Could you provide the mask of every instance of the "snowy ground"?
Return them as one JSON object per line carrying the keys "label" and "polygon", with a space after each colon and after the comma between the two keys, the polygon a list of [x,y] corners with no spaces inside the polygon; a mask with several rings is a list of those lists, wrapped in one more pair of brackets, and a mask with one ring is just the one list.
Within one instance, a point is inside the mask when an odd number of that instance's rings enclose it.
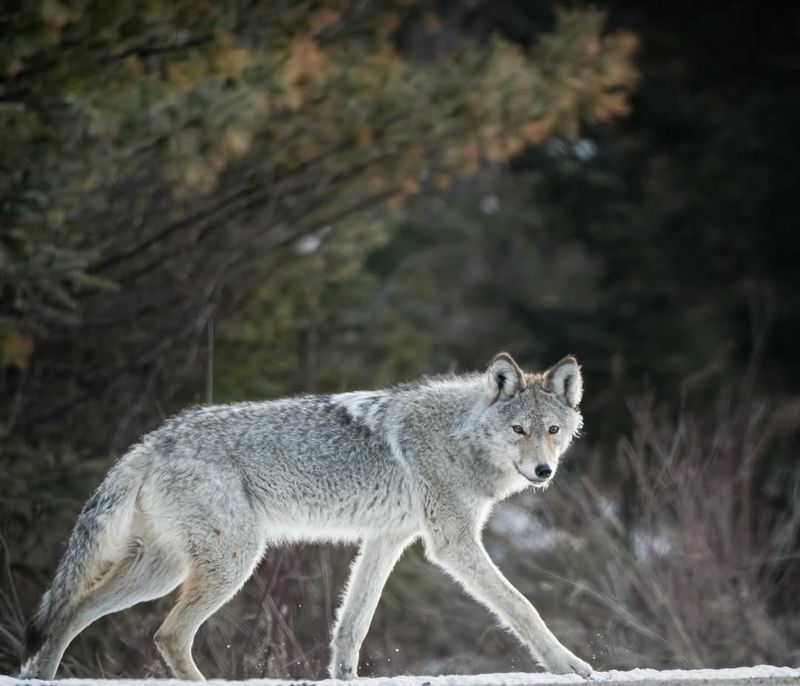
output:
{"label": "snowy ground", "polygon": [[[628,671],[597,672],[586,681],[576,675],[562,676],[545,673],[511,673],[459,676],[447,676],[427,677],[405,676],[360,679],[356,682],[345,682],[330,680],[311,682],[304,680],[282,680],[268,679],[237,682],[220,680],[210,680],[207,686],[312,686],[335,686],[339,684],[356,683],[360,686],[552,686],[567,684],[594,683],[634,685],[656,683],[660,686],[670,686],[689,683],[695,686],[706,684],[713,686],[751,686],[787,684],[800,685],[800,668],[760,666],[733,669],[671,670],[636,669]],[[160,686],[175,686],[192,683],[172,680],[130,680],[66,679],[57,681],[59,686],[145,686],[156,683]],[[34,680],[26,681],[0,675],[0,686],[18,686],[23,683],[38,684],[48,683]]]}

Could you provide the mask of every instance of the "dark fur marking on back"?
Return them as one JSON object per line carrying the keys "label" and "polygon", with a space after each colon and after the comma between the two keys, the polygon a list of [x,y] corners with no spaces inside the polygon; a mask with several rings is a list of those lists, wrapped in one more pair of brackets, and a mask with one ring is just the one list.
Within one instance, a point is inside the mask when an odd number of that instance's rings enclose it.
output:
{"label": "dark fur marking on back", "polygon": [[321,405],[322,409],[331,416],[336,423],[355,431],[364,438],[368,438],[372,436],[372,431],[368,425],[359,419],[354,418],[346,408],[329,396],[325,396]]}

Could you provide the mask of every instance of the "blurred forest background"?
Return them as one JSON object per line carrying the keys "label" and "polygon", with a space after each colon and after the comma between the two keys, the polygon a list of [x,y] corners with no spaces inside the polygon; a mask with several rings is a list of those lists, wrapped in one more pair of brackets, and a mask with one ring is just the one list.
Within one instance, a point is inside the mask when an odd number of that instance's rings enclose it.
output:
{"label": "blurred forest background", "polygon": [[[0,673],[16,671],[24,625],[52,574],[78,510],[114,459],[137,437],[187,405],[375,387],[433,373],[481,368],[501,348],[534,369],[576,353],[586,375],[585,432],[553,487],[544,495],[523,494],[498,508],[485,534],[490,553],[568,646],[600,668],[800,664],[800,463],[798,459],[800,286],[798,177],[800,104],[800,10],[792,5],[608,2],[347,0],[214,3],[197,0],[7,0],[0,16]],[[322,676],[332,615],[353,549],[319,546],[271,551],[242,593],[203,628],[194,647],[199,667],[211,676]],[[504,671],[536,668],[490,616],[424,561],[418,546],[408,552],[390,581],[362,652],[361,674]],[[105,618],[80,636],[67,653],[61,675],[164,676],[151,638],[170,599]]]}

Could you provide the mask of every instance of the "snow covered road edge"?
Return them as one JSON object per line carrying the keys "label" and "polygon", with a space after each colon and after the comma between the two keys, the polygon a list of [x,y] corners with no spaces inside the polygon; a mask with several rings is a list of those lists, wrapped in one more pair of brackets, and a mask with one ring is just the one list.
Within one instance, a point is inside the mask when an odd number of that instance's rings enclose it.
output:
{"label": "snow covered road edge", "polygon": [[[627,685],[657,683],[662,686],[690,683],[696,685],[714,682],[712,686],[758,686],[762,684],[800,684],[800,668],[763,666],[724,669],[672,670],[636,669],[628,671],[595,672],[586,682],[577,675],[555,675],[547,673],[504,673],[479,675],[423,676],[404,676],[369,678],[360,679],[355,682],[345,682],[328,679],[320,681],[299,680],[259,679],[238,682],[215,679],[207,681],[208,686],[229,686],[236,684],[251,686],[308,686],[312,683],[319,686],[336,686],[340,684],[356,683],[360,686],[542,686],[602,682],[606,684],[623,683]],[[155,684],[159,686],[176,686],[194,683],[175,680],[136,679],[124,680],[84,679],[64,679],[57,682],[59,686],[143,686]],[[0,676],[0,686],[14,686],[53,683],[34,680],[23,680],[8,676]]]}

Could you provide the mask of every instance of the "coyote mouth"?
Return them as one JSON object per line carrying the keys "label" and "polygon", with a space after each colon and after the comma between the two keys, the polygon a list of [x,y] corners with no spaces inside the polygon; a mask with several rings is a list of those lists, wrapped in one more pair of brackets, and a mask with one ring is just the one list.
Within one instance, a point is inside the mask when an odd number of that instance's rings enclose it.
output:
{"label": "coyote mouth", "polygon": [[551,477],[541,478],[535,477],[531,477],[526,474],[522,472],[517,463],[513,463],[517,472],[521,475],[531,483],[535,485],[540,485],[550,480]]}

